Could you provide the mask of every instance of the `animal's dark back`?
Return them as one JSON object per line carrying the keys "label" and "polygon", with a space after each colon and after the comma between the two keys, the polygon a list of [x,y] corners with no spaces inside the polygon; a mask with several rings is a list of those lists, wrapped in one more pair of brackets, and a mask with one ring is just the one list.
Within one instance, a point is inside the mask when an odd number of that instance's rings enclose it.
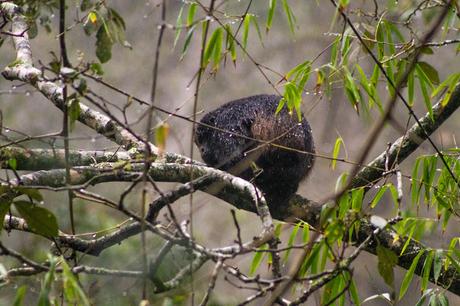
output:
{"label": "animal's dark back", "polygon": [[232,101],[206,114],[201,121],[201,123],[217,128],[213,129],[200,124],[197,128],[194,140],[201,151],[203,160],[209,165],[235,174],[248,180],[252,180],[264,193],[271,206],[284,202],[297,190],[299,182],[307,175],[314,162],[314,145],[310,126],[304,117],[299,123],[296,113],[290,114],[285,107],[277,114],[275,114],[281,97],[274,95],[256,95]]}

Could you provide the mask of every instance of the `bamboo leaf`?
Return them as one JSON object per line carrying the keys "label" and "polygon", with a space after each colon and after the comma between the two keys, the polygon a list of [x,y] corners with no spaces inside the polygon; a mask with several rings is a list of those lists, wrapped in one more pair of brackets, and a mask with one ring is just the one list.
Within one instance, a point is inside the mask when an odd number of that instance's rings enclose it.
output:
{"label": "bamboo leaf", "polygon": [[282,6],[286,16],[288,20],[289,27],[292,34],[296,33],[295,32],[295,29],[296,19],[289,5],[287,0],[282,0]]}
{"label": "bamboo leaf", "polygon": [[246,14],[243,21],[243,34],[242,38],[243,42],[243,48],[246,49],[247,47],[248,38],[249,34],[249,29],[250,23],[252,16],[251,14]]}
{"label": "bamboo leaf", "polygon": [[232,61],[235,63],[237,58],[236,48],[236,44],[235,43],[234,38],[230,25],[226,25],[226,47],[227,49],[230,53]]}
{"label": "bamboo leaf", "polygon": [[433,277],[436,285],[440,275],[442,267],[443,253],[443,251],[441,250],[436,250],[435,253],[433,263]]}
{"label": "bamboo leaf", "polygon": [[414,102],[414,73],[415,72],[411,71],[408,76],[407,82],[408,88],[408,102],[411,107],[413,106]]}
{"label": "bamboo leaf", "polygon": [[191,27],[194,21],[195,14],[197,9],[197,3],[193,2],[194,3],[191,3],[189,7],[187,16],[186,25],[187,28]]}
{"label": "bamboo leaf", "polygon": [[176,46],[182,30],[182,16],[185,4],[183,5],[182,5],[177,17],[176,22],[175,36],[173,46],[174,49]]}
{"label": "bamboo leaf", "polygon": [[337,159],[340,152],[340,149],[343,144],[343,139],[340,137],[339,136],[336,140],[333,150],[333,157],[332,155],[333,160],[331,162],[331,168],[334,170],[336,166]]}
{"label": "bamboo leaf", "polygon": [[434,250],[430,250],[425,260],[422,273],[422,277],[421,288],[422,292],[426,290],[427,289],[427,285],[429,281],[430,274],[433,261],[434,254]]}
{"label": "bamboo leaf", "polygon": [[180,60],[182,60],[186,53],[190,44],[191,40],[192,37],[195,29],[195,25],[191,27],[190,27],[187,32],[186,37],[182,51],[181,55]]}
{"label": "bamboo leaf", "polygon": [[266,27],[266,32],[268,32],[271,28],[272,25],[275,8],[276,8],[277,0],[270,0],[269,3],[269,8],[267,16]]}
{"label": "bamboo leaf", "polygon": [[420,89],[421,89],[425,106],[426,107],[429,114],[429,116],[433,121],[434,119],[432,106],[430,96],[428,93],[427,84],[431,86],[432,86],[431,83],[422,70],[417,65],[415,69],[416,69],[417,76],[419,80]]}
{"label": "bamboo leaf", "polygon": [[439,84],[440,82],[439,75],[437,71],[433,66],[426,62],[418,62],[417,65],[424,73],[428,79],[429,79],[431,84]]}
{"label": "bamboo leaf", "polygon": [[403,279],[400,290],[399,297],[400,301],[407,291],[408,288],[411,282],[416,268],[418,264],[418,262],[420,258],[423,254],[425,250],[421,250],[414,259],[409,269],[406,273]]}
{"label": "bamboo leaf", "polygon": [[[256,252],[250,265],[249,275],[253,276],[256,270],[257,270],[266,254],[266,252]],[[268,249],[268,245],[266,244],[263,245],[263,246],[258,249],[260,250],[264,250]]]}
{"label": "bamboo leaf", "polygon": [[379,202],[382,197],[387,189],[388,189],[388,186],[386,185],[382,185],[376,194],[370,205],[371,208],[375,208],[375,207]]}
{"label": "bamboo leaf", "polygon": [[300,222],[296,224],[291,233],[289,237],[288,244],[289,249],[287,250],[283,259],[283,261],[285,261],[286,262],[289,256],[292,249],[289,247],[293,247],[292,246],[296,237],[301,224]]}

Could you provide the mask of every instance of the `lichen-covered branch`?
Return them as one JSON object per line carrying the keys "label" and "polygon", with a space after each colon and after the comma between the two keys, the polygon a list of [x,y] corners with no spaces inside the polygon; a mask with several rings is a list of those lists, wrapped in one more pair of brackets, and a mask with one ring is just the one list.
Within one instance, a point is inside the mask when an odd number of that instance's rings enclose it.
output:
{"label": "lichen-covered branch", "polygon": [[460,107],[460,84],[455,87],[455,88],[447,104],[444,106],[439,103],[433,106],[433,119],[427,114],[419,120],[425,132],[423,133],[422,128],[417,124],[415,124],[408,130],[407,135],[401,137],[394,142],[388,152],[384,152],[377,157],[359,172],[352,181],[352,188],[364,187],[370,183],[374,183],[380,179],[385,170],[385,163],[387,158],[390,165],[400,164],[404,160],[419,147],[426,137],[430,135],[445,121]]}
{"label": "lichen-covered branch", "polygon": [[[262,222],[263,230],[259,236],[242,245],[237,244],[220,249],[214,249],[213,253],[229,254],[231,252],[245,252],[259,246],[267,241],[272,237],[274,228],[270,213],[264,199],[261,194],[253,185],[242,179],[213,168],[199,166],[172,164],[152,163],[149,173],[153,180],[168,182],[182,182],[187,183],[192,172],[194,177],[198,178],[193,186],[201,189],[239,207],[243,207],[247,210],[257,212]],[[117,164],[109,163],[100,164],[98,168],[89,166],[72,168],[70,183],[78,189],[90,184],[94,184],[117,181],[134,181],[143,171],[143,163],[131,164],[121,169],[117,169]],[[60,168],[55,170],[39,171],[21,176],[19,180],[11,180],[8,186],[16,186],[44,188],[65,189],[65,170]],[[68,236],[62,242],[84,252],[98,254],[101,250],[114,244],[127,237],[134,235],[140,231],[139,224],[132,224],[119,230],[118,234],[102,238],[98,241],[94,240],[89,243]],[[173,195],[171,200],[175,200],[178,196],[186,194],[186,190],[178,190],[183,193]],[[206,184],[200,184],[204,180]],[[154,205],[152,209],[157,209]]]}
{"label": "lichen-covered branch", "polygon": [[[8,168],[9,166],[7,162],[10,159],[16,159],[16,170],[36,171],[41,170],[60,169],[65,168],[64,149],[30,149],[18,147],[5,147],[0,149],[0,168]],[[124,151],[112,152],[106,151],[69,150],[69,162],[71,167],[78,166],[86,166],[93,165],[104,162],[113,162],[128,161],[131,159],[129,154]]]}

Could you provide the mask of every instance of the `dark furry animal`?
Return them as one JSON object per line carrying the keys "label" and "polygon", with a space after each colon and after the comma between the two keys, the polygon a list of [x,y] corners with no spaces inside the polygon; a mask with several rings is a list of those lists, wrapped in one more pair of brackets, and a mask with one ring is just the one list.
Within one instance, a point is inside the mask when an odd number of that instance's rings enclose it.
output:
{"label": "dark furry animal", "polygon": [[302,113],[302,119],[299,123],[296,113],[290,115],[285,106],[278,114],[274,114],[282,97],[273,95],[256,95],[232,101],[208,113],[202,118],[201,123],[218,129],[213,129],[200,124],[197,128],[195,135],[195,142],[201,151],[201,155],[206,164],[231,173],[253,182],[263,193],[270,207],[279,209],[281,205],[286,205],[291,197],[296,191],[301,180],[306,177],[314,162],[314,155],[297,152],[302,151],[314,153],[314,144],[310,127]]}

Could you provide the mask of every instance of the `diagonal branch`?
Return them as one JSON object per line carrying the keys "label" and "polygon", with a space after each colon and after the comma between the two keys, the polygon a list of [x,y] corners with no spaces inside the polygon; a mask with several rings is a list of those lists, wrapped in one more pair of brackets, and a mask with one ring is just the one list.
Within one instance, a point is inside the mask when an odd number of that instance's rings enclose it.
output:
{"label": "diagonal branch", "polygon": [[[2,75],[9,80],[16,80],[24,82],[34,87],[58,108],[64,110],[63,86],[58,83],[47,80],[41,70],[34,68],[31,47],[27,32],[28,28],[26,19],[21,13],[20,7],[10,2],[0,3],[0,14],[11,20],[12,26],[12,33],[17,35],[12,35],[13,40],[16,51],[16,60],[3,70]],[[80,109],[78,120],[100,134],[120,145],[126,150],[134,149],[133,153],[142,152],[144,147],[144,143],[125,127],[115,120],[105,115],[90,108],[83,103],[79,103]],[[163,158],[170,161],[188,162],[188,159],[175,154],[169,154]],[[150,143],[151,150],[155,158],[159,156],[159,149]]]}
{"label": "diagonal branch", "polygon": [[437,103],[433,108],[433,119],[427,114],[419,120],[420,124],[414,124],[409,130],[406,136],[401,137],[394,142],[388,152],[384,152],[376,158],[360,171],[353,180],[351,186],[353,188],[363,187],[370,183],[374,183],[381,178],[385,170],[385,161],[387,158],[390,165],[399,164],[419,147],[426,137],[430,135],[456,111],[460,105],[460,83],[455,88],[447,104],[444,107],[441,103]]}

